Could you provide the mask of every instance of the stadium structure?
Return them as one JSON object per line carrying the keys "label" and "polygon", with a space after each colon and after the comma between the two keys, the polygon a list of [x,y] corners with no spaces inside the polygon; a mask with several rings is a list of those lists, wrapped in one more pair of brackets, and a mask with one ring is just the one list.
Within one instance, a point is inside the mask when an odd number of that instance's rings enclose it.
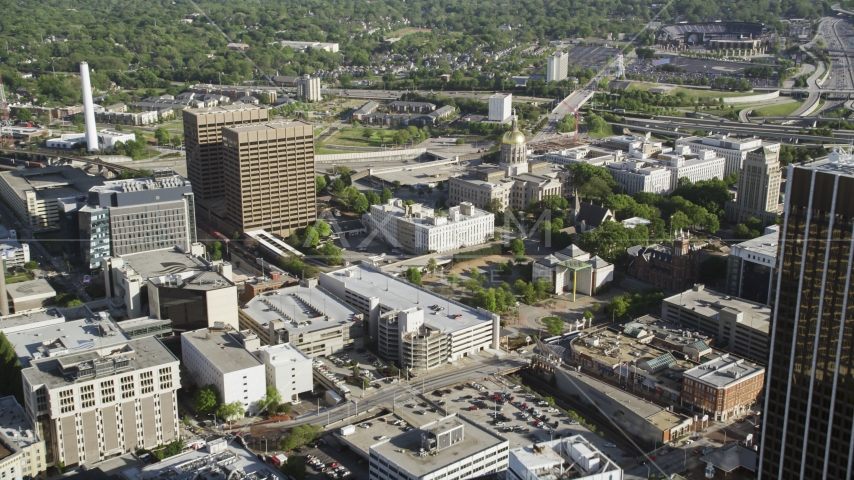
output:
{"label": "stadium structure", "polygon": [[760,23],[734,22],[716,22],[712,23],[682,23],[660,27],[657,37],[657,43],[662,46],[682,48],[697,46],[703,46],[711,50],[731,49],[742,50],[759,50],[768,45],[773,41],[775,29]]}

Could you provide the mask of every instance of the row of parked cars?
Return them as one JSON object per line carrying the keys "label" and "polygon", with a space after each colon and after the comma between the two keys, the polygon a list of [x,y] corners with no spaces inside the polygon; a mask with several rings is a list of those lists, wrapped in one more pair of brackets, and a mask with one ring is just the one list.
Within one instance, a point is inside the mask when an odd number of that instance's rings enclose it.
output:
{"label": "row of parked cars", "polygon": [[326,474],[327,477],[333,479],[345,478],[351,475],[351,472],[337,462],[330,462],[329,464],[325,464],[316,457],[307,454],[306,459],[306,464],[316,470]]}

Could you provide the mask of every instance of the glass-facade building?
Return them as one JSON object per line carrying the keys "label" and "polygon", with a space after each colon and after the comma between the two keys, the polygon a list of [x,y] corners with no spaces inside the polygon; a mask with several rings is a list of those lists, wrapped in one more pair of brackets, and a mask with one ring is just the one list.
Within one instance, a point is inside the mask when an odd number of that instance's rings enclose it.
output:
{"label": "glass-facade building", "polygon": [[761,479],[854,478],[854,441],[854,307],[851,279],[854,256],[854,156],[834,151],[828,159],[800,166],[788,166],[786,204],[779,245],[778,269],[774,291],[775,311],[772,319],[770,356],[766,378],[766,399],[762,422],[762,441],[759,474]]}

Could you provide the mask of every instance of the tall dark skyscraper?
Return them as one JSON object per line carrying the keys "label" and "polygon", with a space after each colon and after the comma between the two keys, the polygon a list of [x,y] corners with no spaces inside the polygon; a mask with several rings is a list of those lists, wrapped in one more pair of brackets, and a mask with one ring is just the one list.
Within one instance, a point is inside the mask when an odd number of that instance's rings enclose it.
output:
{"label": "tall dark skyscraper", "polygon": [[760,479],[839,479],[854,478],[854,451],[854,301],[851,282],[854,251],[854,155],[833,152],[828,159],[801,166],[788,166],[785,213],[780,240],[775,307],[771,333],[771,351],[768,365],[759,475]]}

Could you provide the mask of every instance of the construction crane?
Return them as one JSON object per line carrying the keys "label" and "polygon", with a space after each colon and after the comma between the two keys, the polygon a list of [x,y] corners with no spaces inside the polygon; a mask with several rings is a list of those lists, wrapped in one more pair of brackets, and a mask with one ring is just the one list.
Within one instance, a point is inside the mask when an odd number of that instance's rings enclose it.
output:
{"label": "construction crane", "polygon": [[562,103],[570,110],[571,114],[575,116],[575,121],[573,141],[573,145],[578,145],[578,130],[579,126],[580,116],[578,108],[573,107],[568,104],[563,99]]}
{"label": "construction crane", "polygon": [[2,75],[0,75],[0,147],[6,147],[13,144],[13,138],[11,129],[10,110],[5,91],[5,87],[2,82]]}

